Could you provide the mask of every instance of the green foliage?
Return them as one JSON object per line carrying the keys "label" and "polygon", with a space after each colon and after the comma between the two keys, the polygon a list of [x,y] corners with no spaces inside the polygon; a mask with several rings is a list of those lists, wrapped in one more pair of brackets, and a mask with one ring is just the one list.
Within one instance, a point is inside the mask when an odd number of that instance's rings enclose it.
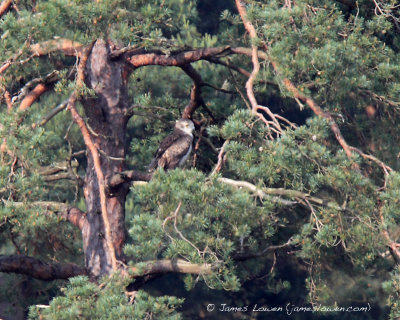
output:
{"label": "green foliage", "polygon": [[148,317],[159,319],[181,319],[175,310],[184,300],[173,297],[153,297],[143,291],[139,291],[131,298],[125,294],[126,281],[123,281],[118,275],[114,275],[111,279],[103,279],[100,285],[102,289],[97,285],[90,282],[88,278],[83,276],[71,278],[67,287],[61,289],[63,295],[52,300],[49,308],[43,309],[32,306],[29,313],[29,319],[132,319],[144,319]]}
{"label": "green foliage", "polygon": [[[55,50],[37,58],[30,49],[49,40],[69,39],[87,45],[99,38],[108,40],[118,47],[130,46],[169,54],[187,49],[217,46],[248,47],[253,43],[268,54],[255,81],[254,90],[258,102],[293,122],[280,121],[283,133],[277,134],[245,106],[247,78],[218,64],[202,61],[191,64],[202,75],[202,104],[192,117],[207,130],[195,132],[196,156],[186,170],[157,171],[149,184],[132,187],[126,206],[126,222],[129,233],[125,253],[137,267],[153,260],[182,258],[194,264],[211,264],[211,274],[181,276],[187,290],[199,290],[196,284],[201,281],[211,288],[237,292],[244,303],[251,304],[249,291],[268,293],[286,303],[291,292],[303,302],[334,304],[368,301],[376,309],[391,308],[390,317],[394,320],[400,316],[399,271],[388,249],[387,235],[396,243],[399,238],[399,168],[400,54],[398,2],[359,0],[355,9],[338,1],[317,0],[281,1],[246,1],[248,18],[256,28],[257,39],[250,41],[232,1],[140,0],[87,1],[79,0],[21,1],[0,19],[0,57],[3,67],[8,60],[14,63],[0,76],[0,141],[2,145],[0,163],[0,254],[22,253],[47,260],[83,263],[81,237],[78,231],[34,202],[41,200],[59,201],[85,209],[78,179],[47,182],[42,169],[69,162],[68,171],[74,177],[84,175],[87,163],[84,143],[68,112],[63,111],[43,126],[38,124],[75,89],[77,60]],[[187,104],[192,83],[182,69],[153,66],[134,70],[129,80],[129,105],[136,105],[127,130],[129,145],[126,167],[145,171],[160,141],[169,133]],[[71,280],[58,296],[58,283],[45,288],[46,295],[56,296],[47,309],[30,308],[30,319],[179,319],[178,309],[184,300],[168,296],[152,296],[144,291],[138,291],[133,302],[124,293],[125,279],[116,277],[101,280],[101,288],[82,276]],[[286,78],[332,116],[348,144],[374,157],[357,154],[350,160],[326,120],[312,114],[303,101],[295,100],[282,82]],[[9,92],[16,107],[31,90],[56,69],[58,82],[26,111],[7,112],[5,95]],[[253,68],[250,57],[234,55],[219,59],[249,71]],[[226,184],[219,177],[248,182],[262,193]],[[220,172],[212,176],[222,145],[225,151]],[[80,89],[79,96],[93,96],[93,91],[85,86]],[[254,289],[243,289],[251,279],[260,279]],[[210,7],[218,10],[219,20],[211,21]],[[29,304],[48,303],[44,295]],[[212,86],[226,89],[230,93],[216,92]],[[279,74],[271,68],[271,60],[279,67]],[[381,159],[392,171],[374,159]],[[72,169],[73,160],[80,165]],[[29,280],[31,287],[40,288]]]}
{"label": "green foliage", "polygon": [[205,275],[208,284],[213,287],[229,290],[238,290],[238,283],[236,279],[235,268],[231,256],[235,250],[261,250],[274,234],[272,209],[273,205],[258,205],[246,191],[237,191],[231,187],[221,183],[214,179],[208,180],[200,171],[190,170],[176,170],[166,173],[159,170],[148,185],[133,189],[134,205],[141,209],[141,213],[133,216],[130,220],[131,225],[129,232],[133,243],[125,247],[125,253],[137,261],[153,260],[161,256],[165,258],[184,258],[194,263],[210,263],[214,271],[212,275]]}

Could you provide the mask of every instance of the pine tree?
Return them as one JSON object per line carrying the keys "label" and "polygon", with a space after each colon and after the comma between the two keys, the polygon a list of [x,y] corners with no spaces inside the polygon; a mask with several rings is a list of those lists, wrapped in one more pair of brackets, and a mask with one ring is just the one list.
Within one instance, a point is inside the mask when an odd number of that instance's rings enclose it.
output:
{"label": "pine tree", "polygon": [[[255,304],[270,308],[289,305],[362,308],[360,312],[316,312],[315,317],[359,319],[399,318],[399,277],[400,249],[398,219],[400,148],[398,144],[400,100],[399,33],[400,16],[397,1],[307,0],[233,1],[141,0],[87,0],[15,1],[3,0],[0,5],[0,153],[0,182],[0,269],[5,290],[0,293],[0,301],[14,303],[17,299],[31,319],[177,319],[207,313],[206,304],[216,304],[208,316],[231,319],[233,313],[220,311],[221,305],[241,308],[240,317],[263,319],[267,313],[252,311]],[[196,129],[192,155],[185,168],[150,173],[146,170],[161,140],[171,131],[175,120],[182,118],[193,119]],[[16,297],[8,294],[16,285],[23,291]],[[9,307],[0,317],[15,315],[16,310]],[[297,313],[299,319],[310,319],[310,313]],[[287,319],[285,307],[275,318]],[[177,290],[183,283],[187,293]]]}

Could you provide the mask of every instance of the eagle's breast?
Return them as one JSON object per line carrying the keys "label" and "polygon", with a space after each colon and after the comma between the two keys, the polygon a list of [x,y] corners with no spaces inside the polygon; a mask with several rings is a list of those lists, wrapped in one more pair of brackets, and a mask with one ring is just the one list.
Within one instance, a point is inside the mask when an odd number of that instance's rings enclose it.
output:
{"label": "eagle's breast", "polygon": [[192,150],[192,142],[190,142],[189,147],[186,153],[179,162],[179,165],[177,166],[181,167],[185,162],[189,156]]}

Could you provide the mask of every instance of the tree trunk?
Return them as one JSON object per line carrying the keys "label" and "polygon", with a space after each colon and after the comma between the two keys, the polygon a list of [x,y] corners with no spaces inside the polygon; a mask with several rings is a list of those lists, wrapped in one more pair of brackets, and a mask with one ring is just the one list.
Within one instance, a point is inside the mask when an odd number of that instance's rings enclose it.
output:
{"label": "tree trunk", "polygon": [[[125,157],[127,144],[126,135],[127,118],[125,114],[128,108],[127,79],[123,62],[109,59],[110,45],[99,39],[94,45],[87,62],[85,84],[96,92],[95,97],[87,98],[82,102],[86,117],[86,121],[91,134],[91,139],[100,152],[101,168],[106,182],[117,172],[122,172],[125,168]],[[87,215],[87,222],[82,230],[84,255],[86,266],[92,275],[96,277],[110,273],[112,269],[111,259],[106,242],[103,218],[101,212],[99,188],[98,182],[91,153],[87,152],[88,159],[86,172],[84,193]],[[124,260],[122,251],[125,240],[125,202],[128,189],[125,185],[121,185],[118,190],[113,190],[113,194],[107,194],[107,213],[111,229],[111,236],[117,260]]]}

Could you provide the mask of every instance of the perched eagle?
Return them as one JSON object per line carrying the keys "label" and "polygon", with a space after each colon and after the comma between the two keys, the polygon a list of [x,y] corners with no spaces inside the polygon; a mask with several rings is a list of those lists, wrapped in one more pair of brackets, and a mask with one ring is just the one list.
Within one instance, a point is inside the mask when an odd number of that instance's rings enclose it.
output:
{"label": "perched eagle", "polygon": [[150,172],[155,170],[157,167],[161,167],[165,170],[174,169],[174,168],[182,166],[188,157],[192,149],[193,135],[194,125],[192,121],[188,119],[181,119],[176,122],[175,127],[173,133],[165,138],[161,143],[158,149],[155,154],[155,156],[148,168]]}

